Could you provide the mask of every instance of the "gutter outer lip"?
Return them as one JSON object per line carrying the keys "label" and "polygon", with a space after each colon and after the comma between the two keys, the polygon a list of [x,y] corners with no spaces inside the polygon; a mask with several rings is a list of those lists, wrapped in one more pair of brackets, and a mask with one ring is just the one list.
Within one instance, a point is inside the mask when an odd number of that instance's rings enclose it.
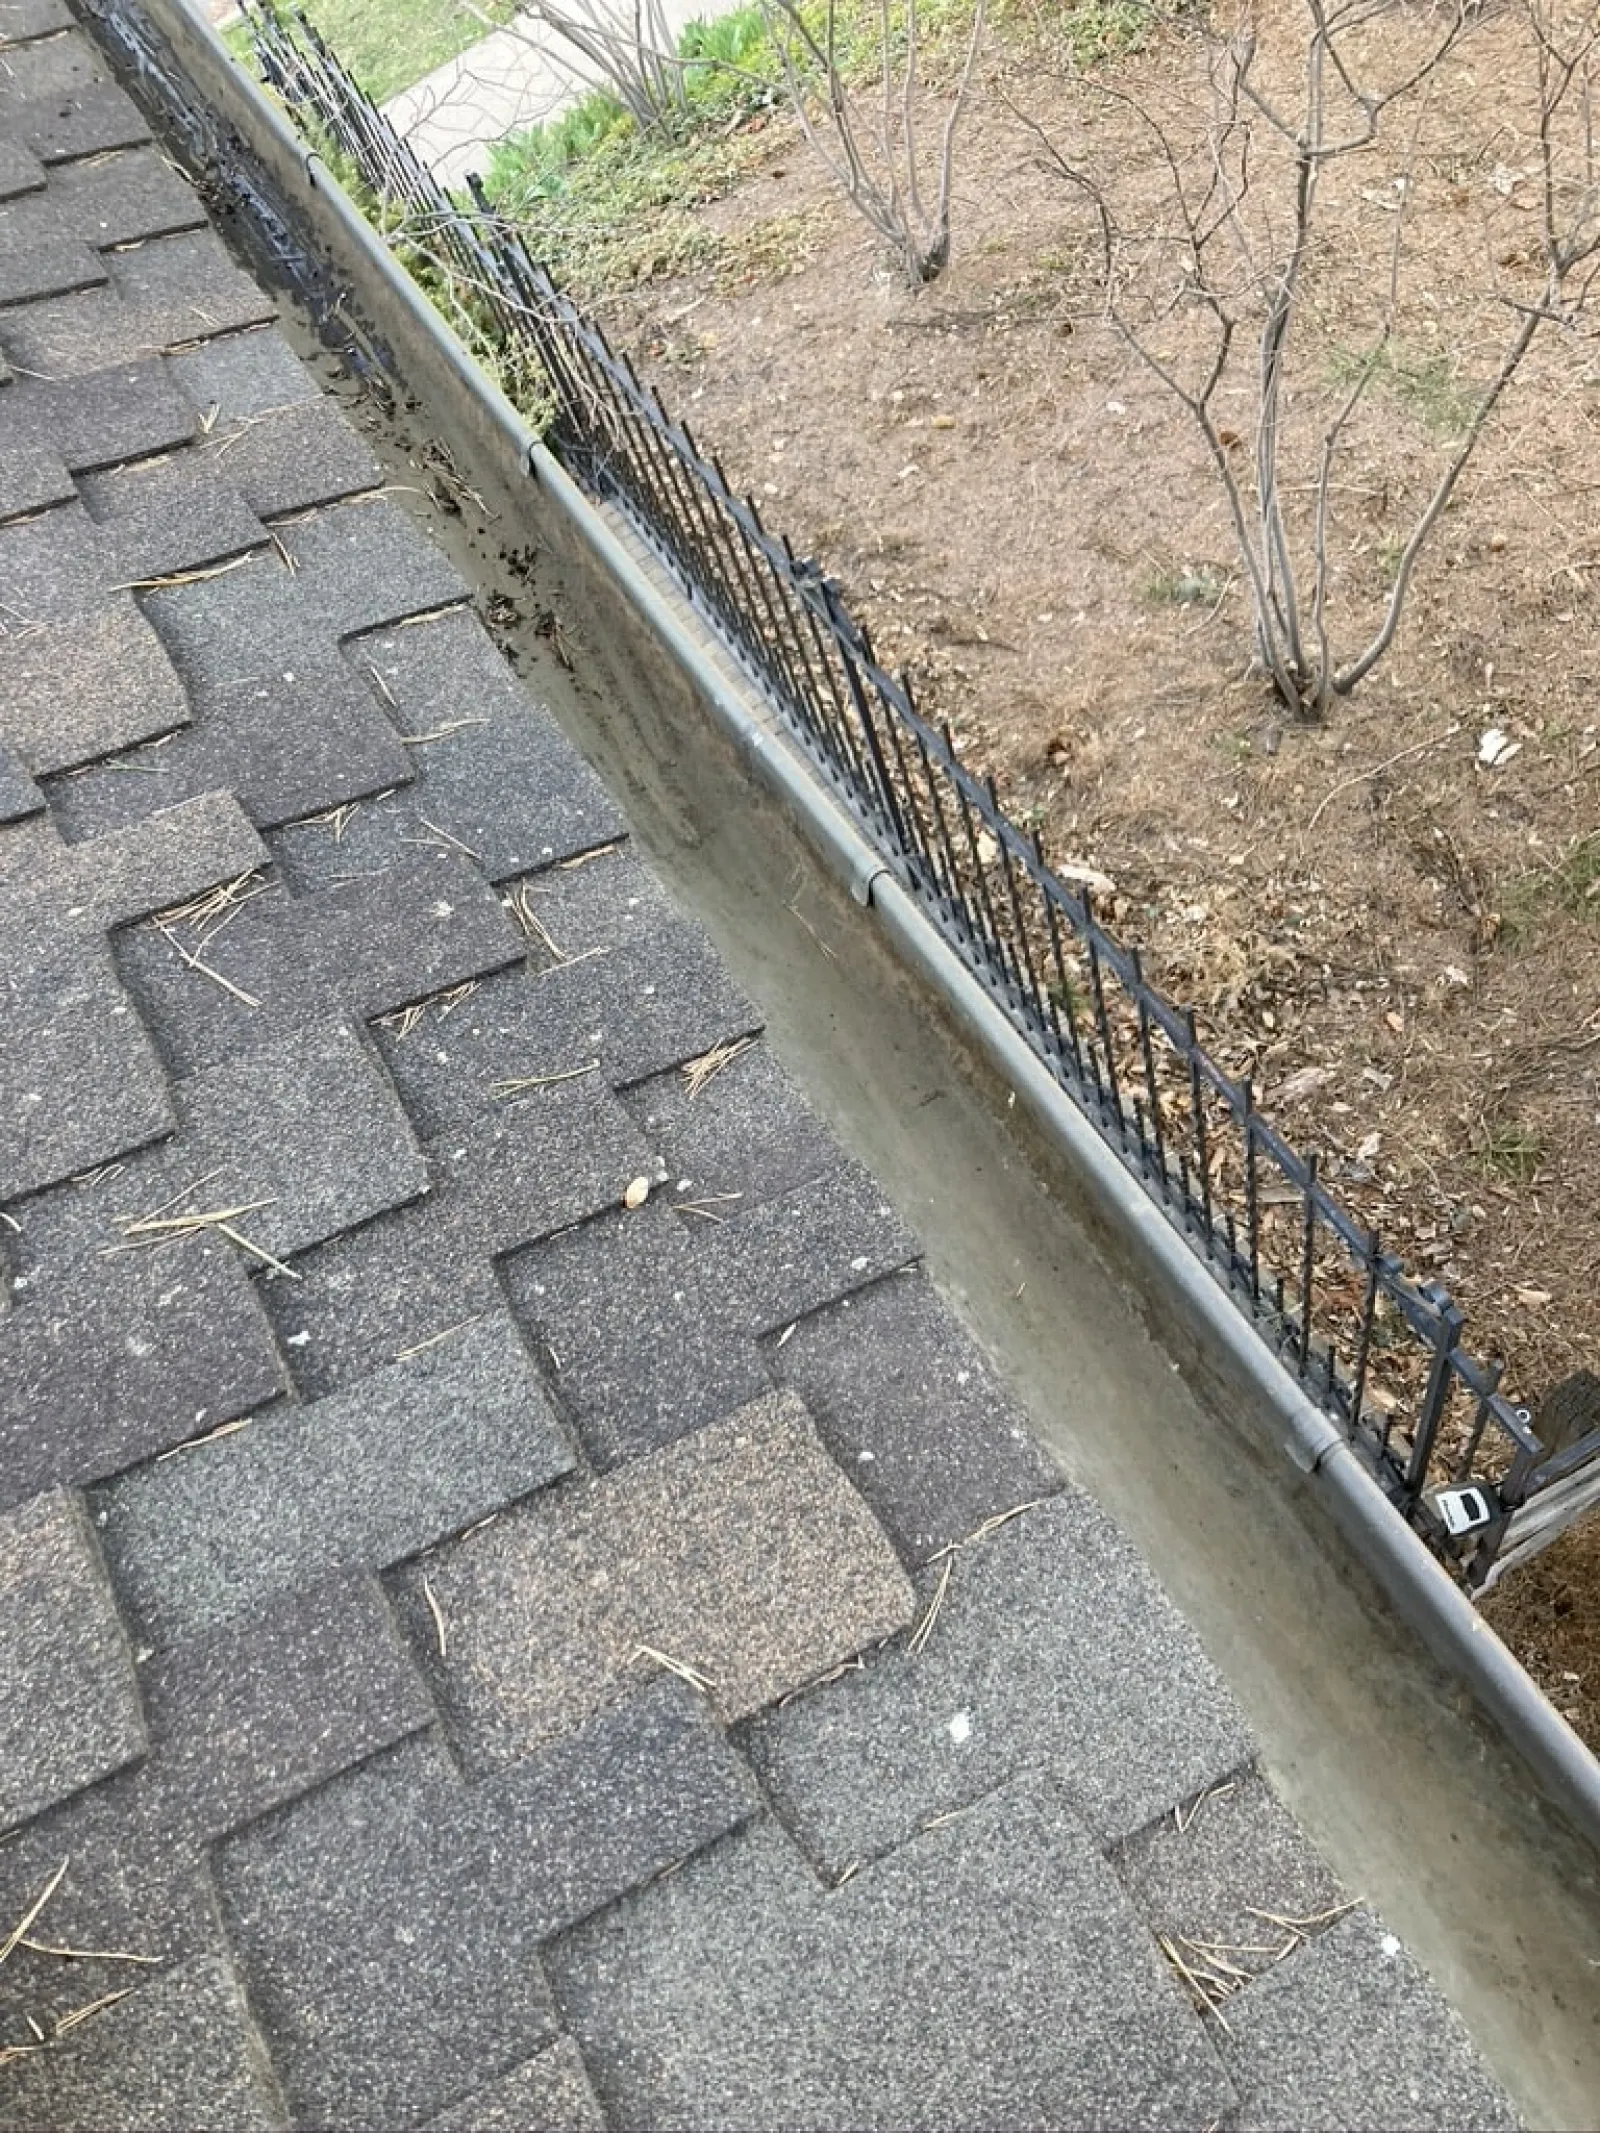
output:
{"label": "gutter outer lip", "polygon": [[525,470],[657,639],[758,776],[798,821],[808,839],[855,900],[875,913],[894,947],[1022,1100],[1106,1222],[1158,1276],[1165,1305],[1190,1328],[1198,1345],[1217,1351],[1281,1432],[1280,1446],[1398,1612],[1446,1667],[1465,1683],[1554,1804],[1593,1847],[1600,1850],[1600,1764],[1389,1502],[1338,1430],[1247,1328],[1223,1292],[987,995],[971,979],[896,879],[774,723],[762,717],[687,627],[683,611],[665,596],[500,390],[474,362],[360,214],[316,151],[309,149],[187,0],[140,0],[144,10],[181,56],[197,56],[222,93],[216,108],[245,134],[265,132],[305,178],[347,242],[502,438],[513,463]]}

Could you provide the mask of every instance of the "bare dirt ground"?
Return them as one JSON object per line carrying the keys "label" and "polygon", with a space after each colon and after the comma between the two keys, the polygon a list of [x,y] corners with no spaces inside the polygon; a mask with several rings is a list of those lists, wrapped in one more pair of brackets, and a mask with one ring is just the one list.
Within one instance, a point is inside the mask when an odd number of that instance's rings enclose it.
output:
{"label": "bare dirt ground", "polygon": [[[1132,227],[1159,213],[1162,176],[1147,132],[1128,110],[1075,88],[1036,36],[997,40],[958,152],[953,264],[922,292],[898,282],[788,121],[772,116],[746,176],[714,203],[662,210],[699,226],[690,272],[585,294],[768,517],[839,579],[878,643],[1051,852],[1112,876],[1115,921],[1231,1071],[1252,1073],[1279,1128],[1322,1152],[1324,1177],[1417,1273],[1442,1280],[1469,1310],[1469,1346],[1507,1359],[1506,1391],[1532,1405],[1564,1371],[1600,1360],[1600,655],[1591,590],[1600,562],[1600,360],[1584,332],[1547,331],[1498,412],[1422,565],[1393,656],[1321,725],[1285,717],[1250,666],[1249,609],[1220,489],[1192,423],[1101,316],[1089,220],[1018,114],[1103,171]],[[1470,398],[1492,377],[1537,240],[1521,29],[1488,18],[1447,61],[1419,121],[1329,179],[1292,405],[1301,466],[1386,288],[1399,196],[1407,203],[1396,353],[1370,392],[1336,481],[1332,627],[1361,642]],[[1600,1520],[1592,1519],[1493,1594],[1485,1610],[1591,1744],[1600,1745]],[[1175,118],[1200,111],[1202,40],[1179,28],[1112,64],[1107,80]],[[1162,352],[1193,356],[1193,330],[1175,313]],[[1275,0],[1262,33],[1290,31],[1294,0]],[[1511,751],[1489,768],[1479,745],[1492,728]]]}

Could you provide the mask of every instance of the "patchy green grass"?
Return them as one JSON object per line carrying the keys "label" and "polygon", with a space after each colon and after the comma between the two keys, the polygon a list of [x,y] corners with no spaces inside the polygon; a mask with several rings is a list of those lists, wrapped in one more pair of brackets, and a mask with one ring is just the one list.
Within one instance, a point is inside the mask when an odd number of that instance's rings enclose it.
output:
{"label": "patchy green grass", "polygon": [[[381,104],[489,34],[489,27],[454,0],[302,0],[305,13],[367,93]],[[517,0],[474,0],[493,25],[511,20]]]}
{"label": "patchy green grass", "polygon": [[743,131],[745,120],[772,100],[776,66],[762,9],[749,5],[709,24],[691,23],[680,41],[680,57],[697,62],[685,75],[687,109],[664,125],[643,133],[614,99],[595,90],[555,119],[493,147],[486,187],[499,210],[523,224],[532,250],[580,301],[710,262],[719,248],[693,211],[728,190],[768,143]]}
{"label": "patchy green grass", "polygon": [[[770,19],[757,0],[706,23],[691,23],[680,38],[679,57],[692,63],[685,75],[687,108],[646,132],[604,91],[593,92],[560,116],[492,149],[487,189],[502,212],[524,224],[529,244],[561,283],[586,302],[661,276],[719,262],[725,248],[697,221],[694,210],[726,192],[769,144],[744,124],[763,110],[786,110],[785,71]],[[1078,64],[1133,48],[1155,24],[1188,10],[1195,0],[1153,6],[1150,0],[1085,0],[1053,20],[1050,36],[1066,39]],[[839,71],[861,106],[862,122],[874,124],[886,26],[876,0],[842,0],[832,21]],[[959,70],[972,24],[972,0],[917,0],[919,72],[930,81]],[[887,36],[897,60],[905,39],[905,0],[888,0]],[[990,0],[994,19],[1022,13],[1023,0]],[[819,0],[813,25],[820,38],[824,17]],[[730,268],[745,272],[750,262],[729,260]],[[376,4],[376,0],[340,0],[342,5]]]}
{"label": "patchy green grass", "polygon": [[1524,946],[1537,933],[1541,920],[1554,911],[1600,923],[1600,831],[1576,839],[1554,864],[1518,876],[1507,885],[1501,900],[1501,937],[1509,947]]}
{"label": "patchy green grass", "polygon": [[1541,1139],[1536,1131],[1515,1121],[1503,1120],[1485,1125],[1473,1154],[1478,1167],[1488,1177],[1523,1186],[1530,1184],[1536,1175],[1544,1153]]}
{"label": "patchy green grass", "polygon": [[624,114],[615,110],[611,125],[597,126],[591,144],[571,164],[532,162],[501,149],[493,150],[486,187],[499,210],[522,225],[529,246],[561,286],[583,302],[714,261],[720,245],[695,217],[695,208],[732,188],[748,158],[729,140],[668,141],[639,135]]}
{"label": "patchy green grass", "polygon": [[1449,357],[1440,352],[1425,353],[1392,339],[1376,353],[1337,346],[1329,352],[1329,370],[1333,384],[1348,389],[1370,371],[1371,390],[1383,392],[1416,416],[1430,431],[1441,437],[1459,436],[1477,411],[1478,396],[1460,381]]}
{"label": "patchy green grass", "polygon": [[1077,65],[1085,66],[1142,49],[1152,31],[1186,9],[1151,6],[1147,0],[1086,0],[1086,4],[1067,8],[1059,18],[1058,33]]}

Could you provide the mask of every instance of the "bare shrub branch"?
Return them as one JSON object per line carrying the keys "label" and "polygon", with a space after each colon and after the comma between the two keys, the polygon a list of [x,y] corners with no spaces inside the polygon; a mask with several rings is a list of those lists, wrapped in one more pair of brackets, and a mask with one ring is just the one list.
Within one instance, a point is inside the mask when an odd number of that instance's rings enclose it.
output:
{"label": "bare shrub branch", "polygon": [[632,0],[621,9],[605,0],[523,0],[510,24],[499,24],[473,0],[459,0],[465,11],[493,30],[510,35],[543,54],[563,55],[573,71],[610,93],[643,132],[656,129],[681,117],[687,111],[686,70],[691,63],[680,58],[662,0]]}
{"label": "bare shrub branch", "polygon": [[[1091,215],[1106,317],[1131,351],[1192,417],[1222,487],[1251,598],[1258,660],[1286,705],[1314,718],[1359,685],[1392,648],[1418,563],[1502,399],[1544,326],[1576,327],[1600,276],[1600,194],[1597,185],[1591,103],[1600,21],[1580,0],[1517,0],[1529,67],[1533,166],[1541,196],[1535,287],[1498,297],[1514,321],[1487,381],[1473,398],[1401,546],[1387,595],[1366,638],[1340,652],[1332,642],[1328,605],[1341,554],[1333,507],[1336,467],[1374,385],[1393,360],[1399,329],[1405,248],[1426,115],[1448,88],[1444,63],[1482,19],[1474,0],[1399,9],[1382,0],[1304,0],[1294,53],[1265,55],[1250,16],[1229,36],[1211,35],[1203,112],[1159,110],[1153,97],[1098,77],[1082,77],[1084,94],[1132,119],[1152,146],[1162,194],[1159,213],[1132,225],[1118,212],[1116,179],[1085,153],[1069,154],[1018,111],[1046,165],[1072,187]],[[1365,353],[1312,436],[1307,425],[1326,393],[1327,369],[1308,345],[1307,279],[1325,260],[1323,191],[1333,172],[1378,149],[1405,105],[1415,114],[1384,204],[1396,215],[1384,278],[1368,293],[1377,316]],[[1243,397],[1251,408],[1248,465],[1217,412]],[[1196,332],[1200,348],[1181,361],[1163,350],[1162,330],[1174,320]],[[1379,49],[1388,55],[1392,78],[1379,81]]]}
{"label": "bare shrub branch", "polygon": [[880,101],[875,128],[847,83],[841,50],[838,0],[827,0],[820,27],[813,27],[814,12],[800,0],[763,0],[782,68],[784,86],[806,140],[859,213],[881,237],[912,284],[927,283],[944,270],[950,255],[951,192],[957,129],[970,99],[986,25],[986,0],[977,0],[961,70],[948,101],[936,151],[929,157],[918,145],[916,115],[919,50],[918,0],[902,0],[903,38],[897,38],[891,0],[877,0],[877,46],[881,64]]}

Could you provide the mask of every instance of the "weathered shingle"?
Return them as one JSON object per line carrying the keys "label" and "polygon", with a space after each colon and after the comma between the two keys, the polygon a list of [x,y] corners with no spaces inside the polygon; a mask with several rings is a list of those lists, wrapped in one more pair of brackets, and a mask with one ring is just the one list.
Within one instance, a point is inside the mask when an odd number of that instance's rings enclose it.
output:
{"label": "weathered shingle", "polygon": [[[129,97],[109,80],[109,69],[88,40],[75,28],[57,35],[49,16],[22,15],[20,34],[32,40],[8,45],[4,73],[0,80],[0,126],[47,164],[149,141],[150,129]],[[31,0],[33,7],[48,6],[50,0]],[[50,29],[41,34],[40,21],[50,22]]]}
{"label": "weathered shingle", "polygon": [[141,1669],[141,1685],[154,1751],[146,1788],[153,1795],[143,1812],[168,1838],[198,1847],[314,1790],[325,1780],[431,1724],[436,1714],[378,1584],[367,1574],[344,1574],[318,1579],[264,1603],[245,1619],[156,1653]]}
{"label": "weathered shingle", "polygon": [[[343,1234],[297,1259],[297,1282],[268,1281],[262,1289],[302,1392],[321,1396],[455,1327],[504,1307],[493,1261],[523,1242],[616,1204],[645,1159],[627,1118],[604,1089],[580,1083],[539,1091],[470,1128],[427,1145],[433,1186],[428,1199]],[[574,1411],[563,1386],[564,1411]]]}
{"label": "weathered shingle", "polygon": [[896,2127],[1019,2129],[1206,2126],[1228,2121],[1235,2096],[1203,2031],[1074,1815],[1045,1781],[1027,1777],[825,1893],[772,1824],[760,1824],[577,1932],[550,1959],[562,2011],[590,2062],[607,2068],[607,2102],[625,2125],[689,2128]]}
{"label": "weathered shingle", "polygon": [[1058,1771],[1081,1816],[1104,1843],[1129,1834],[1246,1763],[1252,1747],[1236,1704],[1190,1630],[1131,1547],[1087,1498],[1060,1494],[924,1572],[919,1584],[923,1614],[938,1605],[919,1650],[900,1644],[837,1683],[759,1718],[748,1741],[756,1766],[805,1846],[831,1872],[899,1844],[930,1819],[972,1802],[1031,1764]]}
{"label": "weathered shingle", "polygon": [[223,1204],[251,1210],[238,1218],[253,1242],[278,1258],[301,1251],[427,1190],[426,1165],[387,1080],[351,1024],[334,1021],[306,1025],[221,1065],[177,1082],[172,1089],[182,1137],[172,1159],[185,1178],[208,1174],[207,1193],[223,1191]]}
{"label": "weathered shingle", "polygon": [[704,1282],[734,1299],[743,1322],[753,1334],[777,1330],[913,1261],[920,1248],[873,1177],[853,1165],[842,1165],[833,1172],[779,1197],[749,1207],[739,1200],[717,1208],[723,1220],[699,1224],[693,1237]]}
{"label": "weathered shingle", "polygon": [[0,1835],[141,1756],[148,1745],[131,1655],[81,1503],[68,1495],[36,1496],[0,1517]]}
{"label": "weathered shingle", "polygon": [[[21,190],[0,209],[0,303],[14,304],[106,282],[109,274],[99,255],[105,249],[203,225],[205,217],[194,195],[153,150],[136,149],[59,167],[47,189]],[[31,176],[25,164],[19,176]]]}
{"label": "weathered shingle", "polygon": [[240,1616],[272,1597],[337,1568],[393,1564],[568,1472],[573,1461],[515,1333],[503,1317],[489,1317],[321,1401],[269,1410],[242,1429],[127,1475],[101,1492],[104,1542],[126,1604],[149,1640],[162,1645]]}
{"label": "weathered shingle", "polygon": [[518,900],[535,930],[532,949],[545,966],[529,976],[487,986],[431,1047],[400,1048],[384,1041],[385,1054],[409,1107],[430,1132],[492,1103],[494,1084],[514,1078],[561,1073],[595,1064],[611,1086],[622,1086],[681,1063],[758,1026],[759,1013],[739,992],[701,934],[680,916],[652,877],[625,852],[610,852],[570,868],[558,867],[518,885]]}
{"label": "weathered shingle", "polygon": [[593,1462],[607,1468],[683,1438],[728,1410],[769,1390],[772,1383],[757,1344],[719,1289],[702,1279],[684,1219],[671,1213],[668,1196],[587,1224],[508,1259],[503,1274],[512,1307],[548,1366]]}
{"label": "weathered shingle", "polygon": [[1269,1932],[1271,1916],[1302,1921],[1308,1933],[1335,1920],[1346,1893],[1263,1777],[1250,1770],[1212,1789],[1180,1815],[1164,1815],[1116,1849],[1111,1860],[1134,1904],[1155,1933],[1229,1951],[1229,1961],[1250,1971],[1268,1967],[1293,1939],[1290,1931]]}
{"label": "weathered shingle", "polygon": [[[798,1401],[769,1395],[678,1443],[589,1484],[575,1484],[435,1553],[425,1570],[449,1634],[445,1655],[429,1663],[463,1752],[475,1766],[497,1767],[613,1704],[664,1658],[704,1681],[714,1708],[727,1719],[754,1712],[908,1623],[914,1595],[888,1544],[861,1501],[823,1452]],[[409,1613],[420,1644],[426,1636],[419,1571],[408,1574]]]}
{"label": "weathered shingle", "polygon": [[143,586],[171,576],[213,568],[268,542],[268,532],[232,486],[191,467],[186,456],[179,461],[137,465],[116,472],[83,476],[78,487],[91,514],[105,528],[108,569],[117,581]]}
{"label": "weathered shingle", "polygon": [[160,359],[150,358],[71,378],[17,378],[0,393],[0,518],[77,498],[71,474],[166,450],[189,441],[197,426],[194,409],[173,386]]}
{"label": "weathered shingle", "polygon": [[91,949],[78,936],[54,934],[23,938],[0,929],[0,1005],[8,1040],[0,1050],[0,1203],[102,1165],[170,1132],[176,1122],[165,1073],[104,951]]}
{"label": "weathered shingle", "polygon": [[140,1983],[59,2041],[7,2068],[6,2108],[15,2123],[47,2133],[80,2133],[87,2127],[115,2127],[128,2133],[168,2133],[176,2127],[229,2127],[248,2133],[287,2125],[281,2096],[247,2004],[229,1965],[215,1957],[196,1959]]}
{"label": "weathered shingle", "polygon": [[[196,1239],[160,1252],[161,1236],[149,1237],[142,1251],[126,1247],[121,1230],[108,1226],[99,1253],[120,1253],[19,1279],[14,1309],[0,1321],[0,1506],[50,1486],[99,1481],[268,1403],[282,1390],[286,1376],[267,1320],[249,1282],[226,1243]],[[161,1202],[123,1204],[117,1212],[134,1217]]]}
{"label": "weathered shingle", "polygon": [[951,1542],[963,1539],[988,1519],[1055,1490],[1060,1478],[1028,1428],[1025,1416],[923,1272],[905,1272],[799,1322],[791,1336],[768,1350],[773,1372],[804,1399],[823,1435],[912,1562],[921,1562]]}
{"label": "weathered shingle", "polygon": [[[139,248],[103,254],[107,284],[85,292],[56,297],[0,315],[0,345],[18,367],[54,374],[82,372],[137,360],[149,352],[235,330],[273,317],[271,301],[233,264],[215,233],[204,229],[153,239]],[[107,88],[92,91],[73,120],[60,120],[45,132],[54,141],[109,131],[115,138],[94,143],[108,147],[147,137],[141,121],[126,133],[118,122],[127,100],[119,89]]]}
{"label": "weathered shingle", "polygon": [[157,635],[111,566],[105,538],[78,505],[0,528],[0,599],[29,625],[8,652],[7,686],[0,698],[0,737],[35,775],[72,768],[181,727],[191,718],[190,704]]}
{"label": "weathered shingle", "polygon": [[677,1684],[662,1684],[537,1758],[485,1784],[466,1788],[436,1745],[419,1741],[367,1765],[225,1847],[219,1865],[228,1922],[293,2106],[308,2123],[356,2127],[416,2125],[548,2043],[557,2028],[537,1957],[541,1941],[742,1822],[755,1804],[746,1778]]}
{"label": "weathered shingle", "polygon": [[1509,2133],[1521,2123],[1502,2091],[1479,2061],[1461,2021],[1400,1942],[1367,1911],[1355,1912],[1230,1998],[1218,2048],[1239,2092],[1242,2123],[1262,2133],[1380,2133],[1397,2126],[1429,2133],[1470,2126],[1488,2133]]}
{"label": "weathered shingle", "polygon": [[562,2037],[506,2074],[453,2105],[428,2122],[425,2133],[532,2133],[532,2129],[561,2129],[561,2133],[606,2133],[607,2121],[587,2077],[580,2054],[570,2038]]}
{"label": "weathered shingle", "polygon": [[276,883],[262,884],[211,937],[208,917],[146,929],[119,944],[119,967],[135,1001],[178,1072],[189,1074],[243,1055],[261,1043],[264,1032],[344,1014],[364,1019],[386,1014],[520,961],[524,947],[491,888],[465,860],[448,850],[408,850],[384,871],[307,897],[292,898]]}
{"label": "weathered shingle", "polygon": [[415,737],[415,806],[440,830],[464,843],[490,879],[504,880],[623,836],[626,827],[613,802],[553,721],[519,688],[477,618],[464,611],[363,641],[361,653],[381,679],[402,734]]}
{"label": "weathered shingle", "polygon": [[729,1205],[748,1207],[812,1184],[842,1167],[839,1144],[764,1043],[746,1042],[713,1071],[694,1076],[677,1069],[631,1087],[625,1101],[660,1148],[671,1178],[686,1186],[690,1195],[726,1210]]}

